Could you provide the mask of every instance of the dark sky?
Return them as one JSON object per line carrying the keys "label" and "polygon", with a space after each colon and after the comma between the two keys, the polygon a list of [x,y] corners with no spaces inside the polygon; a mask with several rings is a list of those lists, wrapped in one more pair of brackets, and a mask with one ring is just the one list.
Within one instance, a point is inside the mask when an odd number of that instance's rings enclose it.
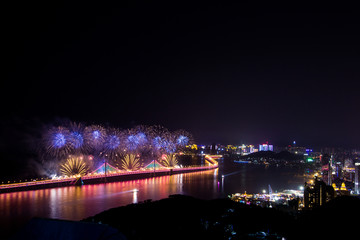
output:
{"label": "dark sky", "polygon": [[5,76],[1,82],[3,111],[2,126],[8,137],[12,130],[19,132],[19,126],[35,122],[50,122],[59,117],[87,123],[109,124],[123,129],[138,124],[159,124],[173,130],[184,129],[192,133],[198,143],[219,143],[230,144],[251,143],[256,144],[267,141],[276,145],[285,145],[295,140],[302,146],[329,146],[360,147],[359,79],[360,75],[360,21],[358,13],[324,13],[304,12],[268,13],[238,5],[194,6],[125,4],[121,6],[77,5],[33,5],[23,5],[9,6],[2,22],[3,51]]}

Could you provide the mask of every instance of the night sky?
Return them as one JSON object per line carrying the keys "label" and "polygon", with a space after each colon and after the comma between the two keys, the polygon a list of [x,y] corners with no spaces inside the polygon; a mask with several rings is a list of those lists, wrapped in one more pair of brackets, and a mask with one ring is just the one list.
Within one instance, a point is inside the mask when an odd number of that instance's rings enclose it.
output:
{"label": "night sky", "polygon": [[32,127],[60,119],[69,119],[77,122],[105,124],[121,128],[128,128],[140,124],[160,124],[172,130],[184,129],[192,133],[198,144],[222,143],[227,144],[257,144],[267,141],[276,145],[284,146],[296,140],[299,145],[313,147],[331,146],[360,147],[360,115],[359,106],[360,48],[359,13],[269,13],[257,11],[238,5],[197,6],[124,4],[119,6],[77,5],[48,5],[23,5],[9,6],[2,22],[2,45],[5,74],[1,82],[2,95],[1,146],[16,144],[16,139],[34,133]]}

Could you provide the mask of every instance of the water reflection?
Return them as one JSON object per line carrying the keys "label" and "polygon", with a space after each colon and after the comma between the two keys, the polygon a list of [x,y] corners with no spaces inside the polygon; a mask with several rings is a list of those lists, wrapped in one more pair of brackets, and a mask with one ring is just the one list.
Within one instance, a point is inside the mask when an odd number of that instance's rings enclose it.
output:
{"label": "water reflection", "polygon": [[207,199],[222,197],[228,194],[238,192],[258,192],[266,188],[270,183],[274,190],[284,187],[290,188],[294,185],[302,184],[304,179],[294,177],[296,172],[282,169],[266,169],[260,166],[253,167],[245,165],[237,165],[235,166],[226,167],[195,173],[188,173],[164,176],[153,178],[103,184],[87,185],[80,187],[74,187],[76,186],[30,191],[0,194],[0,237],[2,232],[9,233],[12,229],[16,229],[33,217],[41,217],[74,220],[79,220],[96,214],[108,209],[133,203],[137,203],[149,199],[156,200],[165,198],[172,194],[184,194],[193,196],[198,198]]}
{"label": "water reflection", "polygon": [[58,188],[0,194],[0,231],[4,231],[9,227],[18,227],[33,217],[41,217],[72,220],[79,220],[91,216],[108,209],[133,203],[137,203],[149,199],[156,200],[165,198],[172,194],[186,194],[208,199],[213,198],[214,188],[211,183],[217,179],[217,169],[196,173],[189,173],[138,180],[92,185],[87,185],[80,187],[75,186]]}
{"label": "water reflection", "polygon": [[133,191],[133,199],[132,203],[138,203],[138,196],[137,198],[138,191],[139,190],[135,189]]}

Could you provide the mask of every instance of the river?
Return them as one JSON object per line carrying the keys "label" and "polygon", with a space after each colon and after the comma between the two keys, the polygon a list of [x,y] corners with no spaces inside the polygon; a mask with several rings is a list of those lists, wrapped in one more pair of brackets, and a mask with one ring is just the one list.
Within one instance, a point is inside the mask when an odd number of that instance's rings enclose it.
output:
{"label": "river", "polygon": [[80,186],[75,186],[27,191],[0,194],[0,236],[5,237],[10,235],[33,217],[39,217],[72,220],[80,220],[108,209],[133,203],[137,203],[149,199],[155,200],[166,198],[172,194],[185,194],[204,199],[224,197],[231,193],[247,191],[249,193],[261,192],[263,189],[267,190],[270,183],[273,191],[287,189],[298,189],[304,182],[303,170],[295,168],[266,166],[262,165],[240,164],[235,164],[230,161],[219,161],[219,168],[195,173],[187,173],[130,181]]}

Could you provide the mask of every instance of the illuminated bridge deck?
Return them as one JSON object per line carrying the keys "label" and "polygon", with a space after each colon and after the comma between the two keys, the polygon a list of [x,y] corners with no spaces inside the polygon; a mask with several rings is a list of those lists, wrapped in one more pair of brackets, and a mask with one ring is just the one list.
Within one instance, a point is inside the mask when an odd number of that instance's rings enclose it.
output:
{"label": "illuminated bridge deck", "polygon": [[[219,164],[211,164],[207,166],[203,166],[180,168],[173,168],[153,169],[149,170],[127,171],[112,172],[105,174],[92,174],[81,177],[82,181],[86,184],[93,184],[106,182],[110,182],[132,180],[166,175],[200,171],[208,170],[217,168]],[[77,179],[76,177],[70,177],[68,178],[56,179],[36,181],[17,183],[9,184],[4,184],[0,185],[0,193],[31,190],[37,189],[59,187],[65,186],[69,186],[75,183]]]}

